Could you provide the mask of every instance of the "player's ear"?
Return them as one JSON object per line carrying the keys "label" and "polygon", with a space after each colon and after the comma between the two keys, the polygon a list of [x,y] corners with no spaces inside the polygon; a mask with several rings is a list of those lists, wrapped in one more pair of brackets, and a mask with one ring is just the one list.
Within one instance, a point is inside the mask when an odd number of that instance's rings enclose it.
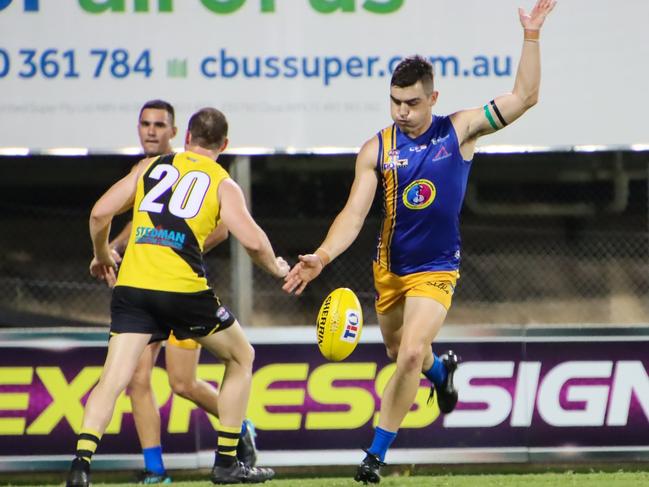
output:
{"label": "player's ear", "polygon": [[191,141],[191,134],[189,130],[186,131],[185,140],[185,145],[189,145]]}
{"label": "player's ear", "polygon": [[219,153],[221,153],[225,151],[229,143],[229,139],[227,138],[226,138],[223,143],[219,149]]}
{"label": "player's ear", "polygon": [[436,104],[439,94],[439,92],[435,90],[431,93],[430,98],[430,102],[431,106],[434,106]]}
{"label": "player's ear", "polygon": [[172,134],[171,138],[174,138],[177,134],[178,129],[177,128],[175,125],[172,129]]}

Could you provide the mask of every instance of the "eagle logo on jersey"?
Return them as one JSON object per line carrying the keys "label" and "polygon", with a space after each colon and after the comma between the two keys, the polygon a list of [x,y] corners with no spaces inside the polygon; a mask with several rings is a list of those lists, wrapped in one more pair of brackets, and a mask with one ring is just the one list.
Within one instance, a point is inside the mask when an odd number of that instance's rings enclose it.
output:
{"label": "eagle logo on jersey", "polygon": [[406,187],[403,193],[403,202],[406,207],[413,210],[420,210],[426,208],[434,201],[436,194],[436,189],[434,185],[431,181],[424,179],[420,179],[413,182]]}

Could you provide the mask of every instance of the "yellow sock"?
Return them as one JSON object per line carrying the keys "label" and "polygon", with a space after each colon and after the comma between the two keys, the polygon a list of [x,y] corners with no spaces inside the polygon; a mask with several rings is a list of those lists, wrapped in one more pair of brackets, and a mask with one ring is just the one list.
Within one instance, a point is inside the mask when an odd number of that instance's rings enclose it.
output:
{"label": "yellow sock", "polygon": [[241,427],[229,427],[221,425],[218,432],[218,444],[217,451],[220,457],[228,457],[232,459],[236,458],[236,452],[241,430]]}
{"label": "yellow sock", "polygon": [[91,459],[97,448],[101,437],[101,435],[95,431],[88,429],[82,429],[78,437],[76,449],[76,456],[85,460],[90,463]]}

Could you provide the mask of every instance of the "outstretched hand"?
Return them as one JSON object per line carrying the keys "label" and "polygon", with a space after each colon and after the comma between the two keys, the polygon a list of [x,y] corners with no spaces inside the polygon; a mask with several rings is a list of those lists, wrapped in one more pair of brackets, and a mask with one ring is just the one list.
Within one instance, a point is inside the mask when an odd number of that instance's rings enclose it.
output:
{"label": "outstretched hand", "polygon": [[538,0],[532,11],[528,15],[522,8],[518,8],[520,21],[524,29],[533,30],[540,30],[544,22],[547,15],[552,11],[558,0]]}
{"label": "outstretched hand", "polygon": [[117,264],[121,262],[122,258],[112,247],[110,250],[110,254],[100,258],[96,256],[92,259],[89,268],[90,274],[97,279],[105,282],[111,289],[115,286],[117,277],[116,276]]}
{"label": "outstretched hand", "polygon": [[299,262],[293,267],[285,278],[285,283],[282,289],[288,293],[294,293],[299,296],[303,291],[308,283],[317,277],[321,272],[323,268],[323,263],[319,256],[313,254],[299,255]]}

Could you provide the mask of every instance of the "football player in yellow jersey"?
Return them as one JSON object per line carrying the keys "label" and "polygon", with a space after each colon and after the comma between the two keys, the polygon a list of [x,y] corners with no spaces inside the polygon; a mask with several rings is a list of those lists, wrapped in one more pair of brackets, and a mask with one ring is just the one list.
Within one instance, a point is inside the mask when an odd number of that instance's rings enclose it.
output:
{"label": "football player in yellow jersey", "polygon": [[384,217],[374,261],[374,279],[377,296],[375,306],[388,357],[396,362],[395,372],[386,385],[381,402],[378,425],[372,443],[357,470],[355,480],[366,483],[378,483],[385,455],[416,396],[422,372],[432,382],[441,412],[451,412],[457,401],[457,392],[452,385],[452,375],[458,359],[450,355],[438,361],[430,348],[445,319],[458,275],[460,256],[459,217],[470,167],[478,138],[496,131],[517,119],[537,103],[540,84],[540,30],[546,17],[554,7],[556,0],[537,0],[530,14],[519,8],[519,18],[524,31],[522,52],[512,92],[499,96],[482,107],[461,110],[447,116],[432,115],[438,92],[434,90],[432,65],[418,55],[403,60],[393,72],[390,89],[392,126],[382,130],[363,145],[357,157],[355,176],[346,205],[333,222],[325,239],[314,253],[302,256],[286,278],[284,290],[300,294],[309,282],[317,277],[328,263],[347,249],[358,235],[379,186],[383,188]]}
{"label": "football player in yellow jersey", "polygon": [[[136,369],[127,390],[132,403],[132,412],[144,459],[144,470],[138,474],[138,481],[143,484],[170,483],[172,479],[167,475],[162,456],[160,415],[151,384],[151,375],[163,342],[157,341],[149,344],[139,359]],[[172,333],[166,343],[165,350],[165,364],[171,388],[174,393],[193,402],[212,415],[218,418],[218,392],[210,383],[196,378],[197,367],[200,355],[200,345],[194,340],[177,340]],[[147,157],[153,157],[174,152],[170,142],[178,131],[175,125],[175,111],[172,105],[166,101],[157,99],[146,102],[140,110],[138,121],[138,134],[141,146]],[[236,456],[247,465],[254,466],[256,462],[256,450],[253,425],[247,418],[243,423],[241,436]],[[128,242],[131,229],[130,221],[119,234],[109,245],[116,252],[113,256],[117,263],[120,263]],[[221,224],[207,238],[203,250],[204,254],[229,237],[226,225]],[[109,275],[107,284],[113,288],[116,279]]]}
{"label": "football player in yellow jersey", "polygon": [[91,275],[107,280],[114,278],[116,264],[108,242],[111,222],[115,215],[133,208],[133,227],[111,300],[111,333],[106,360],[100,380],[88,397],[75,455],[67,480],[67,486],[88,486],[90,481],[90,460],[113,413],[116,399],[129,383],[142,353],[151,339],[165,339],[172,329],[178,339],[193,338],[225,364],[225,371],[220,390],[218,407],[220,424],[214,466],[210,477],[214,483],[258,483],[273,478],[274,472],[270,469],[250,467],[237,460],[236,451],[250,393],[254,352],[241,327],[232,314],[219,300],[207,283],[202,256],[206,239],[221,220],[248,252],[254,263],[278,279],[288,274],[289,266],[281,257],[276,257],[268,238],[249,213],[242,191],[216,160],[227,146],[227,121],[221,112],[213,108],[203,108],[190,118],[185,138],[185,152],[144,159],[99,199],[91,211],[90,228],[94,254],[90,267]]}

